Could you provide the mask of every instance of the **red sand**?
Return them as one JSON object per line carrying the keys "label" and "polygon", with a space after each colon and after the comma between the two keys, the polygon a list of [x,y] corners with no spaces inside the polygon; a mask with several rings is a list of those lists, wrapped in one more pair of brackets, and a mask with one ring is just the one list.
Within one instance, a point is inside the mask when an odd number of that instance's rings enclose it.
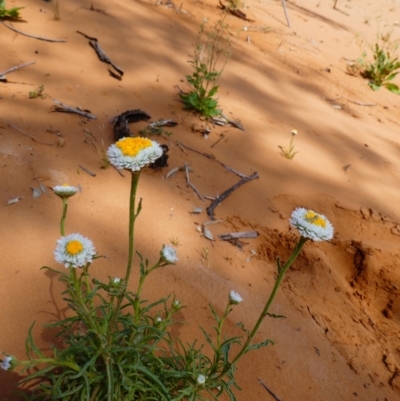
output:
{"label": "red sand", "polygon": [[[186,339],[202,338],[198,326],[210,327],[213,323],[207,306],[211,302],[219,311],[224,308],[230,289],[239,292],[245,301],[235,308],[226,327],[232,335],[238,320],[249,326],[256,320],[274,283],[276,256],[286,259],[299,235],[287,223],[293,209],[301,205],[326,215],[335,227],[335,239],[328,243],[308,243],[286,278],[272,310],[289,318],[265,321],[256,339],[272,338],[276,344],[242,358],[237,376],[242,391],[237,393],[239,401],[273,400],[257,379],[261,380],[284,401],[395,400],[400,398],[399,247],[400,242],[399,141],[399,97],[384,89],[374,93],[362,78],[346,74],[346,59],[356,60],[378,32],[392,31],[392,39],[399,38],[399,1],[339,0],[335,11],[332,1],[299,0],[287,2],[292,28],[288,29],[280,1],[247,1],[244,10],[253,22],[228,17],[231,33],[242,29],[220,82],[219,101],[226,115],[241,120],[246,132],[230,127],[213,127],[208,139],[190,128],[202,121],[182,108],[175,85],[186,89],[185,75],[191,73],[188,62],[202,18],[219,19],[218,3],[209,0],[176,2],[176,8],[152,1],[97,1],[92,5],[106,13],[90,11],[91,2],[60,1],[61,21],[54,21],[51,4],[31,0],[6,2],[8,6],[27,6],[22,12],[24,22],[13,24],[17,29],[40,36],[67,39],[67,43],[50,43],[22,36],[0,25],[0,71],[27,61],[37,63],[8,75],[8,83],[0,83],[0,233],[2,254],[0,276],[2,299],[0,349],[23,359],[25,338],[32,321],[36,320],[35,337],[40,348],[49,349],[54,335],[40,325],[60,317],[65,306],[61,298],[62,284],[39,268],[44,265],[57,267],[52,254],[57,237],[61,206],[57,196],[33,198],[31,187],[50,186],[66,182],[82,186],[82,193],[71,199],[67,232],[78,231],[92,239],[98,251],[110,258],[98,260],[91,271],[101,277],[123,275],[127,251],[127,210],[129,179],[120,177],[112,167],[102,171],[96,149],[85,141],[85,128],[107,147],[113,142],[110,118],[126,110],[140,108],[156,119],[173,117],[179,124],[169,139],[158,138],[170,147],[168,169],[143,172],[139,188],[144,208],[137,225],[137,248],[149,258],[156,258],[163,243],[178,238],[179,264],[161,270],[149,280],[146,292],[150,298],[173,292],[188,307],[181,312],[188,325],[174,330]],[[187,162],[192,168],[191,181],[203,195],[217,196],[239,180],[217,163],[191,151],[182,152],[176,141],[207,154],[246,175],[257,171],[260,178],[243,185],[214,210],[222,223],[209,227],[214,235],[235,231],[258,230],[259,238],[245,240],[242,249],[218,240],[210,242],[195,229],[208,219],[204,211],[199,215],[189,213],[196,207],[207,207],[210,201],[202,202],[187,185],[183,171],[165,180],[166,172]],[[79,30],[98,39],[106,54],[126,72],[121,82],[111,77]],[[90,111],[99,118],[91,121],[73,114],[51,113],[52,98]],[[0,371],[0,396],[15,401],[19,398],[10,394],[18,375]],[[298,152],[292,161],[283,158],[279,147],[288,145],[294,127],[299,133],[294,142]],[[10,127],[9,122],[38,139],[56,145],[62,137],[63,148],[35,141]],[[46,99],[29,99],[28,93],[43,83]],[[147,124],[139,123],[130,125],[135,134]],[[9,198],[24,197],[17,203],[6,207]],[[97,173],[95,178],[85,173],[79,165]],[[357,34],[364,38],[364,45],[358,46]],[[225,138],[212,147],[223,133]]]}

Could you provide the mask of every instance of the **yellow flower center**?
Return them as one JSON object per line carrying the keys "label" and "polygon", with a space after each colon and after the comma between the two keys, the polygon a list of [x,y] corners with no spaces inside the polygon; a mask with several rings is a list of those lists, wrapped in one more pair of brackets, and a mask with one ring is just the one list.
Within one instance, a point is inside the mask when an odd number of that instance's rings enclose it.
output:
{"label": "yellow flower center", "polygon": [[66,247],[66,250],[69,254],[74,255],[75,255],[81,252],[83,249],[84,248],[81,242],[77,240],[73,240],[69,241]]}
{"label": "yellow flower center", "polygon": [[326,227],[326,223],[324,219],[321,218],[321,216],[309,210],[306,214],[305,217],[306,220],[310,223],[315,225],[320,226],[324,228]]}
{"label": "yellow flower center", "polygon": [[125,156],[129,156],[133,157],[137,155],[140,151],[148,147],[152,147],[152,143],[151,140],[144,138],[137,137],[133,138],[124,138],[120,140],[116,143],[116,145],[121,151]]}
{"label": "yellow flower center", "polygon": [[61,185],[64,187],[69,187],[70,185],[65,183]]}

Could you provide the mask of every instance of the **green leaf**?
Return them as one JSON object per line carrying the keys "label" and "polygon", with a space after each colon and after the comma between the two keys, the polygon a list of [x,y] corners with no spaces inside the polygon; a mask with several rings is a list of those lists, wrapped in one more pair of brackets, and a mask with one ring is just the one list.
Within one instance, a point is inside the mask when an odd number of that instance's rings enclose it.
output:
{"label": "green leaf", "polygon": [[245,328],[244,324],[241,322],[240,322],[236,324],[236,326],[242,329],[247,335],[248,336],[250,335],[250,331],[249,330]]}
{"label": "green leaf", "polygon": [[368,84],[372,90],[376,91],[380,89],[382,87],[379,85],[374,84],[376,83],[370,82],[368,83]]}
{"label": "green leaf", "polygon": [[260,343],[254,344],[248,347],[248,348],[245,353],[249,352],[251,350],[258,349],[266,346],[270,344],[273,345],[275,344],[273,340],[268,339]]}
{"label": "green leaf", "polygon": [[136,366],[136,369],[144,374],[158,386],[159,390],[156,388],[153,389],[156,391],[161,395],[162,395],[164,399],[169,401],[170,399],[168,390],[159,379],[159,378],[146,368],[142,366]]}
{"label": "green leaf", "polygon": [[219,86],[215,86],[209,91],[208,96],[208,97],[212,97],[217,93]]}
{"label": "green leaf", "polygon": [[[6,9],[0,5],[0,18],[3,18],[7,17],[16,19],[19,18],[19,10],[23,9],[25,7],[17,7],[10,9]],[[4,2],[3,3],[4,5]]]}
{"label": "green leaf", "polygon": [[385,81],[389,81],[392,80],[397,76],[398,72],[395,72],[391,74],[386,78],[385,77]]}
{"label": "green leaf", "polygon": [[391,83],[387,83],[383,85],[387,88],[387,89],[393,93],[400,95],[400,91],[399,87],[395,84]]}
{"label": "green leaf", "polygon": [[286,316],[282,315],[273,314],[268,312],[266,315],[267,316],[274,318],[287,318]]}

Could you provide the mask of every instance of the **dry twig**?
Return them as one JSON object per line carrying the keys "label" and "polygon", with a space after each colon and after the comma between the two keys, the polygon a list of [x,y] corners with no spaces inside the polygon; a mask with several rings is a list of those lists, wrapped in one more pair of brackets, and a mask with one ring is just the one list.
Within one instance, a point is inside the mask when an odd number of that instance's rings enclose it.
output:
{"label": "dry twig", "polygon": [[338,96],[340,97],[332,99],[327,98],[323,99],[331,102],[336,101],[342,99],[347,100],[347,101],[360,106],[369,106],[367,107],[375,106],[375,104],[371,103],[366,103],[352,100],[342,96]]}
{"label": "dry twig", "polygon": [[206,153],[201,152],[187,146],[177,141],[177,145],[182,149],[184,148],[204,156],[207,158],[216,162],[223,166],[226,170],[235,174],[242,178],[243,178],[250,177],[246,175],[239,172],[228,166],[216,159],[213,155]]}
{"label": "dry twig", "polygon": [[120,79],[121,79],[124,74],[123,70],[122,70],[111,61],[107,55],[106,55],[98,42],[98,39],[87,35],[80,31],[76,31],[78,33],[89,39],[89,43],[93,48],[101,61],[106,63],[110,65],[121,75],[119,76],[110,70],[109,71],[113,77]]}
{"label": "dry twig", "polygon": [[194,191],[199,198],[203,201],[205,201],[203,197],[198,191],[194,185],[190,182],[189,177],[189,167],[185,162],[186,179],[188,184]]}
{"label": "dry twig", "polygon": [[286,1],[284,0],[282,0],[282,4],[284,11],[287,22],[288,27],[290,28],[291,26],[289,17],[286,6]]}
{"label": "dry twig", "polygon": [[70,107],[55,99],[53,99],[53,102],[56,104],[62,106],[60,107],[54,107],[54,110],[59,112],[63,112],[72,113],[78,114],[91,119],[95,119],[98,118],[94,115],[88,112],[75,108]]}
{"label": "dry twig", "polygon": [[80,165],[78,165],[79,167],[80,168],[88,174],[92,176],[92,177],[96,177],[96,174],[92,172],[84,167]]}
{"label": "dry twig", "polygon": [[257,231],[251,231],[247,232],[235,232],[227,234],[221,234],[217,236],[222,240],[228,241],[233,239],[246,238],[255,238],[260,235],[259,234]]}
{"label": "dry twig", "polygon": [[68,41],[64,39],[55,39],[38,36],[25,33],[15,28],[10,25],[6,24],[3,22],[1,22],[4,26],[22,35],[32,38],[44,41],[53,42],[57,42],[64,43]]}
{"label": "dry twig", "polygon": [[19,69],[36,63],[36,61],[32,61],[30,62],[24,63],[10,68],[4,71],[0,72],[0,76],[4,76],[9,73],[13,72]]}
{"label": "dry twig", "polygon": [[281,401],[281,399],[271,390],[267,387],[267,386],[262,380],[258,379],[258,380],[260,383],[267,391],[276,401]]}
{"label": "dry twig", "polygon": [[7,123],[8,126],[15,129],[16,130],[29,137],[35,141],[39,143],[42,143],[51,146],[56,146],[56,145],[39,139],[29,134],[16,126],[0,117],[0,119],[6,123]]}
{"label": "dry twig", "polygon": [[214,215],[214,209],[235,190],[245,183],[257,178],[259,178],[258,174],[259,173],[255,172],[250,176],[243,177],[238,183],[237,183],[227,190],[221,195],[215,199],[207,209],[207,214],[210,219],[211,220],[215,220]]}

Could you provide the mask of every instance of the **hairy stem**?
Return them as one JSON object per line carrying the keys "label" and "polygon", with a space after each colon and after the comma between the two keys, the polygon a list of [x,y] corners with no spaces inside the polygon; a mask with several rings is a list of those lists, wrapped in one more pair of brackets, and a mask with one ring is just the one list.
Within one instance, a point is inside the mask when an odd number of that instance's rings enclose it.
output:
{"label": "hairy stem", "polygon": [[287,271],[294,261],[295,261],[308,238],[301,237],[299,241],[293,251],[291,255],[283,267],[278,266],[278,276],[272,291],[266,303],[264,308],[259,317],[254,327],[250,333],[245,343],[239,352],[233,360],[224,369],[219,375],[218,378],[223,377],[229,370],[248,350],[250,346],[252,341],[265,317],[269,314],[269,310],[274,300],[278,290],[285,275]]}
{"label": "hairy stem", "polygon": [[63,206],[63,210],[61,219],[60,224],[60,231],[62,236],[65,236],[65,223],[67,212],[68,206],[68,202],[67,198],[62,198]]}

